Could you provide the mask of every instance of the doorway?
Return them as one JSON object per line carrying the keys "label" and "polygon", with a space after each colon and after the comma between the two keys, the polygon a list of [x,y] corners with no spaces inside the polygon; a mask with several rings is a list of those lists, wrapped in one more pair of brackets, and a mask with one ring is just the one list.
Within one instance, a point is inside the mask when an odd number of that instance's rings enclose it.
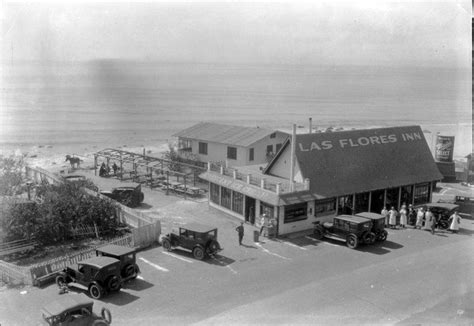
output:
{"label": "doorway", "polygon": [[255,210],[256,202],[254,198],[246,196],[245,199],[245,221],[251,224],[254,224],[255,222]]}
{"label": "doorway", "polygon": [[384,206],[384,196],[385,190],[378,190],[376,191],[372,191],[371,196],[371,203],[370,212],[378,213],[382,213],[381,212]]}

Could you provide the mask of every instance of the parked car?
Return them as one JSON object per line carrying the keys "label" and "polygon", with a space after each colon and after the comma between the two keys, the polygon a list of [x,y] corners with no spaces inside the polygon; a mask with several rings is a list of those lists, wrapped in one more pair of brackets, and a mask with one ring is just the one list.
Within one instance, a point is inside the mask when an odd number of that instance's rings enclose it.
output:
{"label": "parked car", "polygon": [[316,222],[313,232],[315,238],[317,239],[328,238],[340,241],[344,241],[349,248],[353,249],[357,248],[360,243],[370,244],[374,242],[375,238],[375,234],[371,231],[373,223],[372,220],[363,217],[348,215],[341,215],[333,218],[333,223],[326,222],[321,225],[319,222]]}
{"label": "parked car", "polygon": [[116,259],[120,261],[120,271],[121,277],[123,282],[136,278],[140,272],[140,270],[136,262],[136,250],[133,248],[115,245],[108,245],[96,249],[96,256],[101,257],[111,257]]}
{"label": "parked car", "polygon": [[215,228],[195,223],[191,223],[179,228],[179,231],[173,231],[162,238],[162,247],[170,252],[174,248],[179,247],[188,250],[190,250],[195,258],[201,260],[207,257],[212,256],[222,250],[217,240],[217,228]]}
{"label": "parked car", "polygon": [[137,207],[142,203],[144,199],[144,195],[141,189],[141,184],[129,183],[122,186],[114,188],[110,191],[100,191],[101,194],[117,201],[122,204],[132,208]]}
{"label": "parked car", "polygon": [[104,294],[121,290],[122,280],[120,273],[120,260],[110,257],[100,257],[95,257],[79,262],[77,266],[67,267],[61,271],[56,278],[56,282],[59,287],[74,287],[88,292],[91,297],[95,299],[100,299]]}
{"label": "parked car", "polygon": [[378,241],[384,241],[387,239],[388,233],[385,229],[385,217],[381,216],[381,214],[379,214],[371,212],[361,212],[356,214],[356,216],[358,216],[366,218],[371,219],[373,223],[372,227],[372,231],[375,235],[375,239]]}
{"label": "parked car", "polygon": [[91,180],[87,179],[84,175],[76,174],[70,174],[62,176],[62,179],[66,182],[73,183],[79,186],[80,187],[84,187],[92,190],[97,192],[98,188]]}
{"label": "parked car", "polygon": [[437,222],[437,228],[444,229],[448,229],[449,225],[448,221],[450,216],[457,210],[459,211],[459,205],[448,203],[437,202],[439,203],[429,203],[416,206],[415,207],[416,210],[421,207],[423,207],[426,213],[427,208],[429,208],[436,218]]}
{"label": "parked car", "polygon": [[58,300],[53,301],[47,304],[41,311],[43,320],[50,326],[105,326],[111,324],[112,318],[110,311],[106,307],[102,307],[100,315],[95,314],[93,310],[93,301],[81,295],[67,295]]}

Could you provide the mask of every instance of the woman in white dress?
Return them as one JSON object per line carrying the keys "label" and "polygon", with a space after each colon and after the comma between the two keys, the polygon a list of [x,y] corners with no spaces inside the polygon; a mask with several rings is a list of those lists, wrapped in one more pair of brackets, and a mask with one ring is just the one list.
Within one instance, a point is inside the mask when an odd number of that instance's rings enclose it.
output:
{"label": "woman in white dress", "polygon": [[432,225],[434,222],[434,216],[432,212],[431,213],[430,208],[427,208],[427,210],[425,214],[425,222],[424,229],[426,230],[430,230],[431,232]]}
{"label": "woman in white dress", "polygon": [[392,206],[390,211],[389,212],[389,222],[390,228],[395,229],[396,227],[396,218],[398,214],[394,207]]}
{"label": "woman in white dress", "polygon": [[421,229],[425,213],[423,207],[422,207],[418,209],[416,221],[415,229],[417,228]]}
{"label": "woman in white dress", "polygon": [[401,228],[406,228],[407,222],[407,214],[406,205],[402,205],[402,206],[399,213],[400,213],[400,224]]}
{"label": "woman in white dress", "polygon": [[449,224],[450,222],[449,230],[454,233],[457,233],[459,229],[459,226],[461,221],[461,217],[459,216],[457,211],[455,211],[453,215],[451,215],[448,221]]}

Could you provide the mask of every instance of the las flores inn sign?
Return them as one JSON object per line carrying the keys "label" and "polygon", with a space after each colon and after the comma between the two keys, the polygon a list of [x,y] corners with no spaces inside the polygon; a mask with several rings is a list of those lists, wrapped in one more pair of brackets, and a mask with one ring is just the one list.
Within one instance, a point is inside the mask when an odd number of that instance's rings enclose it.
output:
{"label": "las flores inn sign", "polygon": [[370,146],[381,145],[399,142],[404,142],[424,140],[422,136],[419,132],[413,132],[409,133],[391,134],[381,135],[363,136],[355,138],[343,138],[336,140],[325,140],[318,142],[313,142],[305,144],[301,143],[298,143],[298,149],[303,152],[307,152],[317,150],[317,151],[324,150],[329,150],[335,148],[349,148]]}

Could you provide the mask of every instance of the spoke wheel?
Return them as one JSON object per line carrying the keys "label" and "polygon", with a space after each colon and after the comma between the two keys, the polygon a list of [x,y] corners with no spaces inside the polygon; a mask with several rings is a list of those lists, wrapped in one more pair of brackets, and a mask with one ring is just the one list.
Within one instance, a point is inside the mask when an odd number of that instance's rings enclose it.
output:
{"label": "spoke wheel", "polygon": [[359,241],[356,235],[352,234],[351,234],[347,237],[346,242],[346,246],[352,249],[354,249],[358,247]]}
{"label": "spoke wheel", "polygon": [[193,250],[193,255],[196,259],[201,260],[205,259],[204,258],[204,250],[200,247],[195,247]]}
{"label": "spoke wheel", "polygon": [[387,239],[388,233],[386,230],[383,230],[380,234],[378,238],[379,241],[385,241]]}
{"label": "spoke wheel", "polygon": [[165,238],[164,240],[163,238],[162,244],[163,248],[168,251],[171,251],[171,244],[170,240]]}
{"label": "spoke wheel", "polygon": [[103,293],[103,292],[102,288],[98,285],[96,284],[92,284],[89,289],[89,293],[92,298],[97,300],[101,298]]}

